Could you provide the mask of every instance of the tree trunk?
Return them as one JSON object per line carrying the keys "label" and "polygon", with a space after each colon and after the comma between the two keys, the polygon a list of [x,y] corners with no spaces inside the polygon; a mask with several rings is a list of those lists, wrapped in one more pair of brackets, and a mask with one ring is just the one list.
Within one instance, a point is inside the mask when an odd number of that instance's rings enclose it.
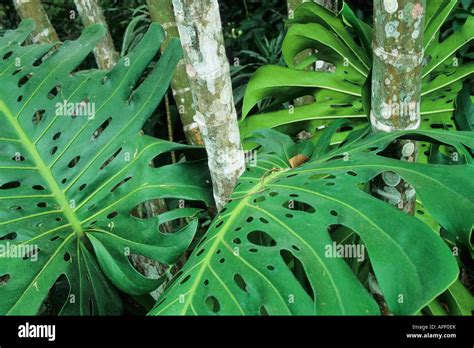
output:
{"label": "tree trunk", "polygon": [[32,33],[32,43],[54,43],[59,41],[58,36],[47,15],[42,5],[40,0],[31,0],[27,1],[23,0],[14,0],[13,2],[16,9],[21,19],[33,19],[36,25],[36,27]]}
{"label": "tree trunk", "polygon": [[241,146],[236,112],[233,100],[232,87],[229,71],[230,67],[226,56],[223,38],[218,4],[216,0],[173,0],[175,16],[184,52],[187,72],[191,88],[196,114],[194,118],[200,129],[208,155],[208,162],[212,180],[216,205],[219,210],[224,206],[233,190],[237,181],[245,166],[244,155]]}
{"label": "tree trunk", "polygon": [[[186,64],[183,58],[176,67],[171,85],[173,94],[178,110],[183,127],[184,132],[188,143],[194,145],[204,145],[204,143],[198,125],[194,120],[195,113],[192,94],[186,71]],[[172,0],[147,0],[150,15],[152,19],[162,25],[166,33],[166,37],[161,49],[165,49],[172,37],[179,38],[179,33],[176,24],[175,17],[173,11]]]}
{"label": "tree trunk", "polygon": [[102,24],[106,29],[106,35],[96,46],[94,53],[98,68],[107,70],[112,68],[117,61],[119,56],[114,47],[113,41],[100,5],[98,4],[97,0],[74,0],[74,2],[81,18],[84,27],[87,27],[93,24]]}
{"label": "tree trunk", "polygon": [[[291,20],[294,16],[294,11],[302,4],[306,2],[314,2],[327,8],[332,11],[337,11],[337,0],[287,0],[288,18]],[[306,67],[305,70],[311,71],[314,70],[323,71],[327,71],[331,69],[330,65],[321,61],[317,61],[316,65],[313,64]],[[295,106],[305,105],[314,102],[314,98],[311,96],[304,96],[297,98],[294,102]],[[295,58],[295,63],[297,64],[301,63],[312,54],[312,50],[308,49],[298,54]]]}
{"label": "tree trunk", "polygon": [[[399,130],[416,129],[420,127],[421,78],[423,55],[423,33],[425,8],[426,0],[374,0],[374,35],[373,39],[374,55],[372,87],[372,102],[371,123],[374,131],[389,132]],[[392,172],[387,172],[376,178],[372,186],[372,190],[375,195],[386,201],[398,206],[401,210],[413,214],[415,209],[416,197],[414,188]],[[393,144],[390,150],[393,157],[408,161],[415,161],[417,156],[417,147],[415,142],[403,140]]]}

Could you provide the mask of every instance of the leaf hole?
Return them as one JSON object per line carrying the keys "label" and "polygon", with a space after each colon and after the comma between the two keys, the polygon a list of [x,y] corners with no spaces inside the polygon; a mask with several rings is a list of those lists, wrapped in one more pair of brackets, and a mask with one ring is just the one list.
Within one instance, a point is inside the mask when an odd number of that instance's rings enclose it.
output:
{"label": "leaf hole", "polygon": [[236,273],[233,278],[234,280],[234,281],[239,288],[243,290],[243,291],[248,293],[248,286],[244,279],[243,278],[239,273]]}
{"label": "leaf hole", "polygon": [[303,290],[307,293],[310,298],[314,301],[314,292],[313,290],[305,269],[302,263],[299,258],[294,255],[291,251],[284,249],[280,250],[280,254],[285,264],[292,273],[295,278],[300,284]]}
{"label": "leaf hole", "polygon": [[121,181],[112,188],[110,192],[113,192],[128,181],[133,177],[129,177],[125,178],[125,179]]}
{"label": "leaf hole", "polygon": [[2,59],[5,60],[6,60],[10,57],[12,56],[13,52],[14,51],[10,51],[8,52],[4,55]]}
{"label": "leaf hole", "polygon": [[270,235],[263,231],[256,230],[251,232],[247,234],[247,238],[249,242],[255,245],[269,247],[273,247],[277,245],[277,243]]}
{"label": "leaf hole", "polygon": [[181,284],[181,285],[186,283],[191,277],[191,275],[187,275],[186,277],[181,280],[179,284]]}
{"label": "leaf hole", "polygon": [[220,304],[216,297],[212,296],[210,296],[206,298],[205,303],[211,312],[216,313],[218,313],[220,309]]}
{"label": "leaf hole", "polygon": [[4,190],[17,188],[21,186],[21,183],[18,181],[13,181],[5,183],[1,185],[0,186],[0,190]]}
{"label": "leaf hole", "polygon": [[1,237],[0,236],[0,240],[12,240],[16,239],[17,235],[17,233],[15,232],[11,232],[7,234]]}
{"label": "leaf hole", "polygon": [[309,204],[299,201],[294,200],[290,200],[283,203],[282,206],[287,209],[295,211],[299,211],[307,213],[311,213],[311,214],[316,212],[315,208]]}
{"label": "leaf hole", "polygon": [[79,156],[74,157],[70,162],[69,161],[68,168],[74,168],[80,160],[82,158]]}
{"label": "leaf hole", "polygon": [[9,282],[11,278],[10,274],[5,274],[0,276],[0,287],[1,287],[5,285]]}
{"label": "leaf hole", "polygon": [[25,161],[25,157],[21,155],[17,154],[14,154],[16,155],[11,158],[11,159],[17,162],[21,162]]}
{"label": "leaf hole", "polygon": [[115,211],[113,212],[112,212],[107,215],[107,219],[111,219],[115,218],[118,214],[118,213],[119,212]]}
{"label": "leaf hole", "polygon": [[43,109],[36,111],[33,116],[32,119],[33,124],[37,125],[38,124],[44,119],[45,110]]}
{"label": "leaf hole", "polygon": [[254,203],[258,203],[262,202],[266,200],[265,196],[261,196],[256,198],[253,200]]}
{"label": "leaf hole", "polygon": [[38,255],[40,251],[39,247],[35,246],[32,247],[27,250],[26,250],[22,259],[25,260],[27,260],[33,258]]}
{"label": "leaf hole", "polygon": [[48,93],[47,98],[51,100],[53,99],[59,94],[60,90],[60,85],[55,85]]}
{"label": "leaf hole", "polygon": [[30,79],[32,76],[32,74],[30,73],[26,75],[19,79],[17,86],[20,88],[24,86]]}
{"label": "leaf hole", "polygon": [[100,137],[110,124],[112,120],[112,117],[110,117],[105,121],[93,132],[91,136],[91,140],[92,142],[97,140]]}
{"label": "leaf hole", "polygon": [[111,156],[101,165],[99,169],[102,170],[108,166],[117,156],[121,151],[122,149],[122,147],[121,147]]}

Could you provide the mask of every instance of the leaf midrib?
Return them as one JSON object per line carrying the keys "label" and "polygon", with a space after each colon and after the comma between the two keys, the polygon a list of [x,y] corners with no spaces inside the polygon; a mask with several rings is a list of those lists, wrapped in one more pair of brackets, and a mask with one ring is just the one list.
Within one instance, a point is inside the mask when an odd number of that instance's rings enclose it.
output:
{"label": "leaf midrib", "polygon": [[[226,235],[226,233],[229,229],[225,227],[233,224],[234,220],[240,217],[239,212],[245,208],[247,202],[251,199],[253,194],[259,191],[263,185],[263,182],[259,182],[252,190],[248,191],[247,197],[242,200],[233,211],[233,215],[226,221],[222,227],[221,232],[217,232],[215,240],[210,248],[201,262],[201,266],[192,286],[187,293],[191,293],[184,304],[182,309],[181,314],[186,314],[187,309],[192,305],[192,300],[194,295],[196,291],[196,287],[200,284],[200,280],[203,276],[204,272],[209,266],[214,253]],[[276,172],[271,174],[267,178],[267,180],[271,180],[273,177],[278,176],[281,172]]]}
{"label": "leaf midrib", "polygon": [[6,117],[18,135],[21,142],[32,157],[33,161],[36,165],[38,171],[48,186],[48,187],[55,198],[60,207],[62,212],[71,225],[73,229],[79,236],[83,236],[83,230],[80,222],[72,210],[64,193],[60,188],[51,171],[42,158],[35,145],[31,141],[17,120],[9,109],[1,99],[0,101],[0,110]]}

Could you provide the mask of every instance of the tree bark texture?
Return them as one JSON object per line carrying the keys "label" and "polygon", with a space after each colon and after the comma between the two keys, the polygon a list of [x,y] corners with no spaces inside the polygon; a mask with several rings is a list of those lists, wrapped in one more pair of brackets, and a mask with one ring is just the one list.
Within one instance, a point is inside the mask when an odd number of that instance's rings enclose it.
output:
{"label": "tree bark texture", "polygon": [[[204,143],[198,125],[194,120],[195,113],[192,94],[186,71],[186,64],[184,58],[179,61],[174,74],[173,79],[171,83],[172,91],[178,110],[183,127],[184,133],[188,143],[192,145],[204,145]],[[172,0],[146,0],[152,20],[157,22],[164,28],[166,35],[164,42],[161,49],[165,49],[172,37],[179,38],[179,33],[177,27],[173,10]]]}
{"label": "tree bark texture", "polygon": [[217,0],[172,0],[177,24],[186,62],[186,70],[190,83],[196,114],[194,118],[200,129],[208,155],[208,163],[211,175],[216,205],[219,210],[224,206],[233,190],[237,181],[245,166],[244,154],[241,145],[236,113],[233,98],[229,64],[226,55]]}
{"label": "tree bark texture", "polygon": [[49,19],[47,14],[44,9],[40,0],[14,0],[13,2],[16,9],[21,19],[31,19],[35,21],[36,26],[32,34],[32,41],[34,44],[39,43],[54,43],[60,41],[57,34]]}
{"label": "tree bark texture", "polygon": [[[426,0],[374,0],[374,7],[373,65],[372,82],[372,100],[371,123],[374,131],[389,132],[399,130],[417,129],[420,125],[421,79],[423,56],[423,34]],[[415,190],[395,173],[391,172],[385,172],[374,181],[373,188],[373,194],[397,206],[402,210],[413,214],[416,202]],[[408,161],[415,161],[417,156],[417,147],[415,142],[403,140],[396,143],[390,149],[392,157]]]}
{"label": "tree bark texture", "polygon": [[84,27],[87,27],[93,24],[102,24],[106,29],[106,35],[96,46],[94,53],[98,68],[107,70],[112,68],[116,63],[119,57],[118,53],[115,49],[111,35],[101,8],[97,0],[74,0],[74,2],[81,18]]}

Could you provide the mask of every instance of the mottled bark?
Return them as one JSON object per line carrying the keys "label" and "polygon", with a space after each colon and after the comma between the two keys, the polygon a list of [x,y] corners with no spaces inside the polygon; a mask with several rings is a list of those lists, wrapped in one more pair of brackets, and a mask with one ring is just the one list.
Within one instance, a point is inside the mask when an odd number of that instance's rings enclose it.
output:
{"label": "mottled bark", "polygon": [[[293,20],[294,12],[302,3],[308,2],[314,2],[323,6],[327,8],[332,11],[337,11],[337,0],[287,0],[288,18]],[[312,64],[304,68],[309,71],[315,70],[322,71],[327,71],[331,69],[330,65],[320,61],[316,65]],[[295,63],[298,64],[302,63],[306,58],[310,57],[312,53],[312,49],[308,49],[299,53],[295,58]],[[311,96],[304,96],[294,100],[295,106],[305,105],[314,102],[314,98]]]}
{"label": "mottled bark", "polygon": [[40,0],[13,0],[14,5],[21,19],[31,19],[35,21],[36,26],[34,30],[31,35],[33,43],[55,43],[59,41],[58,36],[47,15],[44,9]]}
{"label": "mottled bark", "polygon": [[[423,31],[426,0],[374,0],[374,29],[373,46],[374,54],[372,88],[372,100],[371,123],[374,131],[390,132],[398,130],[417,129],[420,125],[421,77],[423,54]],[[393,172],[386,172],[375,180],[373,185],[373,194],[397,206],[402,210],[414,214],[416,199],[414,188]],[[417,156],[417,147],[415,142],[405,140],[396,142],[389,150],[391,156],[408,161],[415,161]]]}
{"label": "mottled bark", "polygon": [[[204,145],[204,143],[198,125],[194,120],[195,112],[193,104],[193,99],[186,71],[185,59],[181,59],[176,67],[171,85],[173,94],[178,110],[187,142],[193,145]],[[152,19],[162,25],[166,33],[166,37],[162,46],[162,50],[167,46],[170,39],[174,37],[179,38],[179,33],[177,28],[172,4],[172,0],[147,0],[150,15]]]}
{"label": "mottled bark", "polygon": [[236,112],[233,100],[231,80],[229,72],[230,68],[225,51],[218,4],[216,0],[173,0],[174,11],[186,62],[186,68],[191,88],[196,114],[194,118],[198,125],[201,132],[208,155],[208,163],[211,175],[216,205],[219,210],[224,206],[233,190],[237,181],[245,166],[244,155],[241,146]]}
{"label": "mottled bark", "polygon": [[104,16],[101,8],[97,0],[74,0],[74,2],[81,18],[84,27],[87,27],[93,24],[102,24],[106,29],[106,35],[96,46],[94,50],[94,55],[99,68],[107,70],[112,68],[117,61],[119,56],[113,45],[113,41]]}

